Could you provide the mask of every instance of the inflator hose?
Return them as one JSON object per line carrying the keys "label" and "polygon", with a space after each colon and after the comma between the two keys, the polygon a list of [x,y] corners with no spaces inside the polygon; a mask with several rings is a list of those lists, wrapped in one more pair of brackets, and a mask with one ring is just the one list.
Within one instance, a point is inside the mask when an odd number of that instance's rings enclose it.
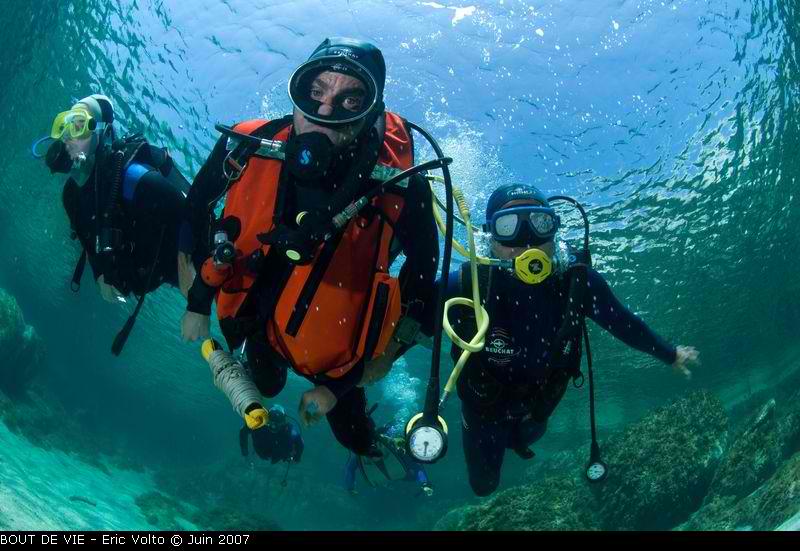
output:
{"label": "inflator hose", "polygon": [[[451,176],[447,164],[443,162],[441,168],[443,174],[446,194],[446,205],[447,215],[441,273],[441,280],[438,292],[436,315],[434,321],[434,334],[430,377],[426,394],[425,406],[423,412],[423,421],[430,423],[437,423],[438,419],[440,384],[440,368],[443,320],[445,308],[445,299],[448,286],[453,236],[453,192]],[[437,156],[441,160],[445,159],[444,153],[430,134],[425,130],[414,123],[408,122],[408,126],[422,135],[430,144]]]}
{"label": "inflator hose", "polygon": [[[455,345],[463,350],[446,384],[438,408],[443,408],[454,389],[459,376],[472,353],[477,353],[484,349],[485,341],[485,335],[489,326],[489,315],[481,303],[477,268],[478,262],[475,248],[473,227],[470,222],[469,210],[464,197],[460,190],[456,189],[453,193],[468,234],[472,290],[472,299],[457,297],[449,299],[445,304],[443,318],[444,329]],[[449,319],[449,311],[451,307],[459,305],[473,308],[477,327],[477,331],[470,341],[468,342],[459,337],[451,325]]]}

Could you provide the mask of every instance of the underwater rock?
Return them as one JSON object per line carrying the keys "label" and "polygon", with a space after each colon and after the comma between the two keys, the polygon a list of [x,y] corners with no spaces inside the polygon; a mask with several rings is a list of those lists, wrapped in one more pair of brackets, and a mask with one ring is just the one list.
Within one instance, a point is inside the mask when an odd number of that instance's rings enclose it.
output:
{"label": "underwater rock", "polygon": [[608,529],[626,530],[661,530],[673,527],[699,508],[720,462],[725,448],[727,429],[727,416],[720,401],[709,393],[700,391],[692,394],[652,413],[619,434],[613,436],[604,444],[605,460],[609,465],[609,475],[604,483],[592,485],[604,527]]}
{"label": "underwater rock", "polygon": [[[776,401],[772,399],[767,402],[745,426],[744,430],[736,437],[713,480],[705,503],[709,503],[721,497],[730,496],[737,498],[745,497],[767,480],[793,452],[797,450],[800,442],[800,411],[791,411],[782,417],[778,415]],[[797,403],[798,395],[791,403],[795,408],[800,409]]]}
{"label": "underwater rock", "polygon": [[466,530],[466,518],[470,517],[473,511],[477,507],[469,505],[464,506],[453,509],[444,515],[434,526],[434,531],[459,531]]}
{"label": "underwater rock", "polygon": [[791,523],[800,512],[800,452],[790,458],[766,483],[745,498],[738,501],[734,496],[716,496],[685,523],[677,530],[740,530],[744,529],[761,530],[772,530],[780,527],[785,529],[787,523]]}
{"label": "underwater rock", "polygon": [[188,517],[201,528],[211,530],[283,530],[273,519],[308,515],[318,508],[318,500],[323,500],[330,509],[340,511],[347,507],[347,495],[338,488],[336,492],[328,491],[327,487],[308,481],[306,477],[294,476],[297,466],[292,469],[285,488],[282,484],[282,478],[286,473],[285,466],[276,467],[259,462],[251,465],[249,461],[238,459],[207,465],[200,465],[190,468],[157,470],[154,475],[159,488],[195,508],[200,512]]}
{"label": "underwater rock", "polygon": [[24,391],[32,380],[38,373],[43,363],[44,355],[44,347],[42,341],[33,328],[25,323],[22,313],[15,298],[0,288],[0,357],[4,359],[0,366],[0,389],[11,394],[18,394]]}
{"label": "underwater rock", "polygon": [[20,309],[14,297],[4,290],[0,288],[0,350],[4,355],[8,353],[16,346],[16,341],[20,335],[24,332],[25,326],[24,320]]}
{"label": "underwater rock", "polygon": [[[545,469],[547,477],[534,483],[509,489],[476,506],[454,510],[440,520],[436,529],[483,530],[653,530],[672,528],[699,508],[723,455],[727,433],[727,417],[720,401],[708,392],[696,392],[651,413],[622,432],[611,436],[602,446],[609,469],[608,478],[602,483],[589,485],[583,477],[582,472],[566,461],[570,456],[583,465],[586,455],[582,447],[559,455]],[[564,465],[560,475],[553,474],[557,465]]]}
{"label": "underwater rock", "polygon": [[436,524],[436,530],[504,531],[515,530],[564,530],[568,531],[600,529],[600,520],[590,505],[591,496],[583,484],[571,478],[548,478],[534,485],[515,487],[501,492],[478,506],[469,506],[451,511]]}
{"label": "underwater rock", "polygon": [[186,530],[196,529],[188,525],[187,520],[192,514],[186,506],[174,499],[156,491],[152,491],[141,495],[136,498],[135,502],[150,525],[160,530],[177,531]]}
{"label": "underwater rock", "polygon": [[280,531],[281,529],[279,525],[263,515],[250,511],[246,511],[223,508],[217,508],[205,511],[200,511],[192,516],[192,520],[201,530],[218,531],[243,531],[247,532],[256,531]]}

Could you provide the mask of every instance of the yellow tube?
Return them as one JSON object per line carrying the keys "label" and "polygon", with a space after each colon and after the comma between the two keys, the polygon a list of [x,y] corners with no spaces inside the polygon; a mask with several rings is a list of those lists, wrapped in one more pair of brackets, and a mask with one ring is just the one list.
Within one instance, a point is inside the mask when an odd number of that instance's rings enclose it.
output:
{"label": "yellow tube", "polygon": [[[489,314],[481,304],[477,268],[480,259],[476,253],[474,238],[474,229],[470,221],[470,213],[464,197],[461,191],[454,187],[453,196],[466,227],[469,241],[469,252],[461,244],[453,239],[453,247],[461,254],[470,260],[472,290],[472,298],[455,297],[446,301],[444,310],[443,327],[448,336],[456,346],[463,350],[445,386],[443,395],[440,401],[440,408],[444,405],[454,389],[459,376],[471,354],[480,352],[485,347],[485,335],[489,326]],[[457,305],[473,307],[477,326],[476,334],[467,342],[456,333],[449,320],[449,311],[451,307]],[[440,230],[444,234],[444,225],[434,200],[432,209]],[[484,259],[487,265],[490,259]]]}
{"label": "yellow tube", "polygon": [[[446,228],[438,205],[434,199],[432,208],[434,217],[440,232],[443,236],[446,235]],[[461,243],[454,239],[452,241],[453,248],[464,258],[471,259],[471,252],[466,249]],[[475,253],[475,257],[478,263],[486,265],[492,264],[491,260],[487,258],[479,256]],[[471,234],[475,231],[473,226],[469,222],[468,214],[465,221],[467,225],[467,231]],[[440,182],[444,180],[440,177],[432,176],[428,176],[429,181],[433,181]],[[454,187],[454,197],[459,194],[463,200],[463,195],[460,190]],[[458,207],[464,219],[464,215],[460,205]],[[468,213],[468,209],[465,210]]]}

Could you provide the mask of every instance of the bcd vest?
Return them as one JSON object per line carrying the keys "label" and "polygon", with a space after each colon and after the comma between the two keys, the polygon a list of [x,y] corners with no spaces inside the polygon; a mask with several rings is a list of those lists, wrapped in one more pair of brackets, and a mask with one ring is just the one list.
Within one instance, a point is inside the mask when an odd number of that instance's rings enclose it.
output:
{"label": "bcd vest", "polygon": [[[314,260],[310,264],[293,266],[271,302],[268,312],[259,312],[257,333],[264,335],[273,348],[301,374],[310,376],[322,374],[334,378],[342,376],[361,360],[369,360],[383,354],[400,316],[401,300],[398,280],[388,274],[391,259],[392,227],[402,212],[404,200],[400,195],[387,192],[378,196],[336,236],[320,245]],[[267,258],[271,247],[260,242],[257,237],[276,228],[274,217],[278,198],[282,160],[254,155],[250,157],[240,177],[229,189],[223,213],[225,219],[236,218],[240,229],[235,239],[236,261],[226,269],[218,269],[210,258],[203,265],[202,276],[206,284],[219,288],[217,296],[217,314],[224,333],[229,321],[237,318],[259,273],[253,267],[252,258]],[[413,165],[413,144],[403,121],[398,115],[387,112],[384,140],[377,164],[397,169],[407,169]],[[235,126],[236,132],[252,134],[268,122],[254,119]],[[271,140],[287,141],[292,131],[289,125],[278,131]],[[241,342],[241,335],[226,335],[229,344]],[[262,273],[261,277],[277,277],[277,274]]]}
{"label": "bcd vest", "polygon": [[[127,206],[133,199],[139,180],[150,170],[158,171],[175,189],[185,196],[191,186],[175,165],[167,150],[149,144],[140,133],[114,141],[112,148],[98,155],[93,184],[94,198],[92,212],[92,220],[103,218],[103,213],[110,212],[112,225],[122,233],[122,241],[128,248],[134,240],[132,221],[126,211]],[[94,248],[98,230],[97,223],[80,226],[79,218],[82,214],[77,184],[70,178],[64,188],[64,205],[70,220],[73,239],[79,239],[83,250],[74,271],[71,286],[73,291],[78,292],[87,257],[87,246],[92,255],[97,254]],[[123,252],[110,258],[106,268],[113,269],[112,273],[105,274],[105,281],[127,295],[131,292],[139,296],[153,289],[147,286],[147,272],[143,274],[137,270],[143,266],[133,266]],[[66,201],[69,194],[75,199]],[[158,281],[152,281],[153,285],[158,286]],[[112,199],[111,194],[117,195]]]}
{"label": "bcd vest", "polygon": [[[524,318],[505,319],[504,330],[497,330],[494,324],[490,325],[485,348],[481,352],[471,355],[458,381],[458,392],[461,399],[489,415],[507,415],[506,405],[515,403],[526,404],[524,410],[537,421],[543,422],[548,418],[563,396],[570,378],[574,380],[582,378],[580,371],[582,348],[580,328],[584,316],[579,308],[569,306],[582,304],[585,291],[585,271],[572,266],[567,273],[550,277],[563,277],[568,285],[568,296],[560,328],[547,348],[548,367],[535,378],[523,383],[513,385],[502,382],[492,374],[499,370],[526,370],[525,363],[519,359],[519,350],[507,345],[514,340],[509,324],[532,323]],[[492,282],[493,268],[479,265],[478,274],[480,293],[491,320],[500,314],[497,308],[499,297],[504,293]],[[472,328],[476,327],[473,309],[458,308],[454,320],[456,327]],[[461,294],[468,297],[471,292],[471,278],[469,263],[463,265],[460,274]],[[462,351],[454,345],[451,354],[455,361]],[[519,312],[525,312],[531,305],[519,303]],[[517,341],[516,348],[522,344]]]}

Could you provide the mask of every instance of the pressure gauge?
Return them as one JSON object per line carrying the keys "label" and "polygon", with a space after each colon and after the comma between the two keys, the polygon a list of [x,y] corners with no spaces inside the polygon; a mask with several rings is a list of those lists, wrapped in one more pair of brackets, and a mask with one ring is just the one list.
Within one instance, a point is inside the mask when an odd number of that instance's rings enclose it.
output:
{"label": "pressure gauge", "polygon": [[596,461],[588,464],[586,468],[586,476],[589,482],[599,482],[603,480],[607,476],[608,472],[607,466],[604,462],[600,461]]}
{"label": "pressure gauge", "polygon": [[438,416],[438,422],[434,421],[433,423],[424,420],[421,412],[408,422],[406,436],[407,447],[410,454],[417,462],[424,463],[434,463],[445,455],[447,448],[447,426],[442,418]]}

